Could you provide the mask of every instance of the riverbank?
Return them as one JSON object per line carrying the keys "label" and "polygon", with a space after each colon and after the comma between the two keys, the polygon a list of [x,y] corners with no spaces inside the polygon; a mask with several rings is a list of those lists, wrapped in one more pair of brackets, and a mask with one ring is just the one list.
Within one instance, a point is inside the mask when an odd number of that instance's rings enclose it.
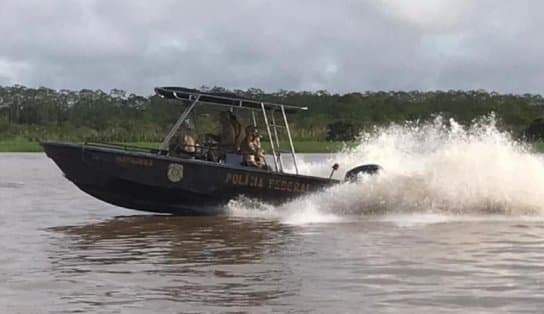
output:
{"label": "riverbank", "polygon": [[[311,141],[295,141],[294,145],[297,153],[327,153],[336,152],[342,150],[347,144],[343,142],[312,141]],[[17,140],[0,140],[0,152],[43,152],[43,150],[37,141]],[[134,146],[152,148],[156,148],[159,146],[159,142],[129,142],[124,144]],[[288,150],[289,147],[288,143],[281,143],[282,150]],[[263,147],[266,151],[270,151],[269,144],[263,141]]]}

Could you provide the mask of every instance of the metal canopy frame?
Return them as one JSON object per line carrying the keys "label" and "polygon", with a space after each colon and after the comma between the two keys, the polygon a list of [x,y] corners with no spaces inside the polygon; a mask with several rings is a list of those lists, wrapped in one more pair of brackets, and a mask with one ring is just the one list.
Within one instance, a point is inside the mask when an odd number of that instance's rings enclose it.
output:
{"label": "metal canopy frame", "polygon": [[261,101],[252,99],[242,98],[234,94],[216,93],[208,93],[193,89],[181,87],[157,87],[155,90],[156,94],[164,98],[180,100],[194,101],[198,97],[202,103],[213,105],[232,107],[260,111],[261,109],[261,104],[264,104],[266,110],[281,110],[282,105],[287,113],[294,113],[303,110],[308,110],[308,108],[304,107],[282,104]]}
{"label": "metal canopy frame", "polygon": [[187,117],[194,108],[198,102],[200,98],[198,95],[195,100],[192,103],[180,116],[174,125],[164,139],[160,146],[161,151],[162,150],[168,150],[169,146],[169,144],[172,138],[178,131],[182,124],[187,118]]}
{"label": "metal canopy frame", "polygon": [[[296,173],[299,175],[296,155],[287,118],[286,113],[296,112],[302,110],[307,110],[307,107],[302,107],[272,103],[260,102],[253,100],[207,93],[204,93],[197,90],[178,87],[160,87],[155,89],[156,93],[161,97],[183,101],[190,101],[191,103],[183,112],[168,133],[161,144],[160,149],[165,151],[169,149],[169,144],[173,136],[177,133],[183,122],[199,103],[216,106],[224,106],[232,108],[251,110],[252,116],[252,122],[255,127],[257,123],[255,113],[261,111],[267,132],[275,168],[275,172],[284,172],[284,166],[281,158],[280,143],[278,132],[278,128],[285,129],[289,143],[289,147]],[[275,112],[281,112],[283,125],[277,125],[275,117]],[[270,114],[272,124],[269,123],[268,115]]]}

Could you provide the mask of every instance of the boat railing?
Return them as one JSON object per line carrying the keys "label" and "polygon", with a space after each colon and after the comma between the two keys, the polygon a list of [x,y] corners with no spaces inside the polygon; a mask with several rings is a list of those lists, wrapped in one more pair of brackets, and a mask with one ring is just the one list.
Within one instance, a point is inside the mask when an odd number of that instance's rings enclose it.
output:
{"label": "boat railing", "polygon": [[87,146],[106,148],[120,149],[128,151],[134,151],[152,153],[162,155],[166,155],[167,151],[156,148],[139,146],[127,144],[117,143],[92,142],[85,142],[84,145]]}

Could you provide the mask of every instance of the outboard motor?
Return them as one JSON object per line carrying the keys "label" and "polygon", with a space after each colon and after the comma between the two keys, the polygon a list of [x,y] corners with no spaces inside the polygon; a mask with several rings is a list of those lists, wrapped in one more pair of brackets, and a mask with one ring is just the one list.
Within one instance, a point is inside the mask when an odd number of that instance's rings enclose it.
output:
{"label": "outboard motor", "polygon": [[347,172],[345,176],[345,181],[353,182],[357,181],[358,175],[361,174],[375,175],[379,173],[379,172],[382,168],[379,165],[375,164],[368,164],[360,166],[359,166],[352,169]]}

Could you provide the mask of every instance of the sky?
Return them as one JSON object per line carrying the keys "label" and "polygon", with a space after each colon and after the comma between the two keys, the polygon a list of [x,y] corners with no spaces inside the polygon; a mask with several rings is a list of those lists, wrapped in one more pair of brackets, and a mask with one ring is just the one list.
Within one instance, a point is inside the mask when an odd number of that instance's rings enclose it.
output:
{"label": "sky", "polygon": [[56,89],[100,89],[107,91],[116,88],[143,95],[151,94],[155,86],[168,85],[191,87],[220,86],[232,89],[260,88],[266,91],[291,90],[325,90],[336,93],[388,90],[417,90],[482,89],[504,93],[544,93],[544,18],[544,2],[528,0],[509,1],[489,0],[330,0],[216,0],[157,0],[153,1],[123,0],[3,0],[0,15],[0,86],[19,84],[31,87],[43,86]]}

